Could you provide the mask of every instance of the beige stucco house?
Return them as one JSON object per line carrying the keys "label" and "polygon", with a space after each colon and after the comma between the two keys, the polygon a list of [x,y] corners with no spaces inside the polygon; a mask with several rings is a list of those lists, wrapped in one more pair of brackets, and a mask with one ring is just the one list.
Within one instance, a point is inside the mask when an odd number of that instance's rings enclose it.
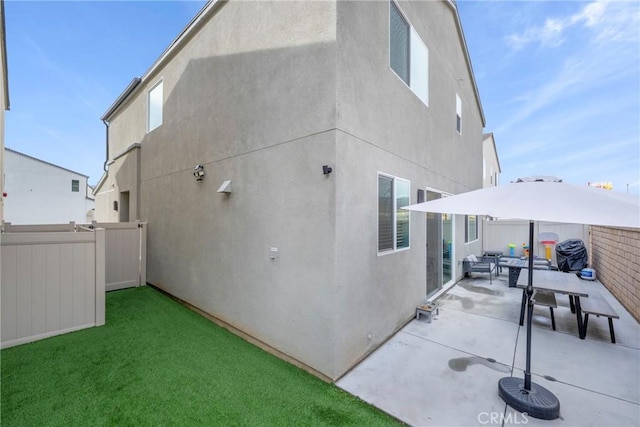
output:
{"label": "beige stucco house", "polygon": [[108,128],[107,171],[95,190],[97,221],[148,220],[148,282],[191,304],[241,334],[326,379],[336,380],[413,317],[417,305],[462,275],[459,259],[481,250],[476,218],[407,213],[402,205],[481,188],[484,117],[455,2],[451,1],[353,1],[273,2],[210,1],[143,76],[134,79],[102,117]]}
{"label": "beige stucco house", "polygon": [[487,133],[483,135],[483,188],[493,186],[498,186],[501,170],[498,154],[493,133]]}

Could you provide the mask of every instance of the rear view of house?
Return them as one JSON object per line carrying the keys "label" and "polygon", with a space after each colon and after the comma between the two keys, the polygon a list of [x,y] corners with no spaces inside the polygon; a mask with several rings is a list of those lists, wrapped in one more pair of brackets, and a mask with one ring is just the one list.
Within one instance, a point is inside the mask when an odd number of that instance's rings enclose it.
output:
{"label": "rear view of house", "polygon": [[148,220],[148,282],[183,300],[328,380],[337,379],[414,316],[416,305],[462,275],[458,259],[481,250],[476,218],[411,214],[401,206],[482,187],[483,113],[454,1],[383,2],[269,2],[209,2],[144,75],[133,80],[102,118],[108,128],[108,171],[95,190],[97,221]]}

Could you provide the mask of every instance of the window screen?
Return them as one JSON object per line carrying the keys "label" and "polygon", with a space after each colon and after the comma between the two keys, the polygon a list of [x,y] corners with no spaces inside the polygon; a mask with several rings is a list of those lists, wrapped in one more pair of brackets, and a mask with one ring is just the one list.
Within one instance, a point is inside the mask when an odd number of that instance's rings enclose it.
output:
{"label": "window screen", "polygon": [[391,67],[404,82],[409,86],[410,70],[410,27],[398,9],[394,2],[390,2],[390,63]]}

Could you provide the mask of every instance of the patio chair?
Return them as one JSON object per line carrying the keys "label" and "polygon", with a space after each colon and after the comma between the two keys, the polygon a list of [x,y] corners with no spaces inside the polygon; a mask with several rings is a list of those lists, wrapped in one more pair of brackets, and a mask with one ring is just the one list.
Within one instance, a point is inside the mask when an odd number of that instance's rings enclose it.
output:
{"label": "patio chair", "polygon": [[495,270],[497,278],[497,264],[493,261],[495,261],[495,257],[481,257],[479,258],[474,255],[469,255],[463,259],[463,274],[466,276],[471,274],[469,273],[489,273],[490,283],[492,285],[492,279],[491,275]]}

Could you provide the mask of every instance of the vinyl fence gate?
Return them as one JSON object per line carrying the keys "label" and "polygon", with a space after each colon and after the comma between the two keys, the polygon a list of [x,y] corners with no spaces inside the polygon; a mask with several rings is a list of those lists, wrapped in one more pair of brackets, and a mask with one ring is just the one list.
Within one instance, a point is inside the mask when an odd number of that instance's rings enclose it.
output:
{"label": "vinyl fence gate", "polygon": [[95,229],[100,228],[104,229],[106,245],[105,256],[105,289],[109,291],[146,285],[146,253],[147,223],[138,221],[122,223],[99,223],[94,221],[90,227]]}

